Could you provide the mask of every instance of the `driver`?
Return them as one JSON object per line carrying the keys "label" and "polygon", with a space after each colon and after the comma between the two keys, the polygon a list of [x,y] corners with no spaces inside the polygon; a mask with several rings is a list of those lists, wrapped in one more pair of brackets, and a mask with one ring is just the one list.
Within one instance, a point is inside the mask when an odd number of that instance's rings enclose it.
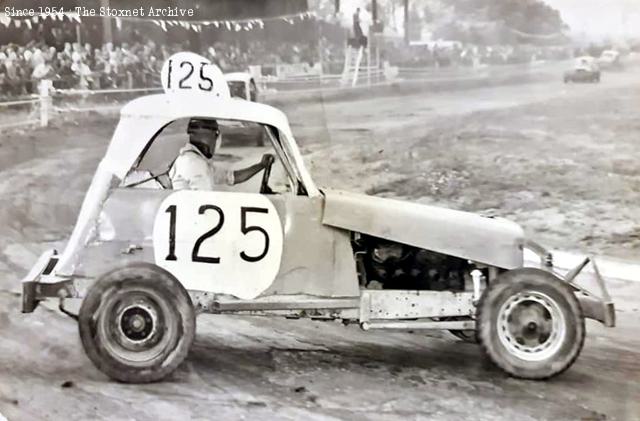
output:
{"label": "driver", "polygon": [[180,151],[169,173],[174,190],[188,189],[193,190],[213,190],[214,186],[223,184],[233,185],[245,182],[260,171],[270,166],[274,161],[274,156],[270,154],[263,155],[261,162],[237,171],[226,170],[216,167],[212,158],[221,143],[221,134],[216,120],[198,119],[194,118],[189,121],[187,132],[189,136],[189,141]]}

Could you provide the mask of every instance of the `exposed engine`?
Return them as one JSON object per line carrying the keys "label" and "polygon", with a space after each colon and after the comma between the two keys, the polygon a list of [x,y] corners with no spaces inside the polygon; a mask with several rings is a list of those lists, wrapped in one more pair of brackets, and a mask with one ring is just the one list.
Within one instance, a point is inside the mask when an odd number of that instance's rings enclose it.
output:
{"label": "exposed engine", "polygon": [[422,290],[441,290],[462,291],[465,287],[465,278],[469,278],[469,274],[473,269],[473,265],[466,260],[438,253],[369,236],[359,236],[354,239],[354,244],[360,277],[360,283],[367,288]]}

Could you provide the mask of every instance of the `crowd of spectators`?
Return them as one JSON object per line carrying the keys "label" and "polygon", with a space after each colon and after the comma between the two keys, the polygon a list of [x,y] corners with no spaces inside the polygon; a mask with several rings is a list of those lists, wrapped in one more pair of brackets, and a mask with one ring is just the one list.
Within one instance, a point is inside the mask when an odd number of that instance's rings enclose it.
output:
{"label": "crowd of spectators", "polygon": [[[91,44],[64,43],[62,49],[39,42],[33,42],[24,46],[12,45],[0,46],[0,98],[19,97],[36,93],[38,84],[43,79],[52,80],[55,89],[101,89],[147,87],[158,86],[161,67],[164,62],[171,54],[188,48],[180,44],[166,45],[157,45],[154,41],[150,40],[145,43],[123,43],[117,47],[109,42],[95,49]],[[317,49],[312,45],[304,43],[281,43],[277,45],[269,45],[264,41],[254,41],[244,45],[216,42],[201,53],[218,64],[224,72],[246,70],[249,65],[260,64],[295,63],[306,62],[310,64],[317,60]]]}
{"label": "crowd of spectators", "polygon": [[288,63],[286,64],[307,63],[312,66],[318,59],[318,52],[316,43],[299,43],[295,42],[277,43],[262,41],[252,41],[244,44],[244,45],[219,42],[213,43],[213,48],[206,51],[206,55],[217,62],[223,70],[239,70],[246,69],[251,65]]}
{"label": "crowd of spectators", "polygon": [[481,46],[456,42],[435,42],[419,45],[414,45],[404,49],[386,48],[390,53],[385,58],[397,65],[404,67],[438,67],[461,66],[500,65],[506,64],[527,63],[543,60],[560,60],[572,57],[572,52],[570,48],[563,46],[538,47],[529,45],[507,45]]}
{"label": "crowd of spectators", "polygon": [[124,43],[116,48],[111,42],[97,48],[92,48],[91,44],[67,43],[60,50],[42,43],[35,43],[25,46],[8,45],[0,48],[0,95],[15,97],[36,93],[39,80],[46,79],[52,80],[55,88],[62,89],[92,89],[124,87],[133,84],[137,86],[147,86],[153,77],[157,77],[159,57],[169,53],[165,46],[157,47],[151,40],[147,43],[130,45]]}
{"label": "crowd of spectators", "polygon": [[[14,98],[37,93],[39,80],[51,79],[55,89],[103,89],[149,87],[158,86],[161,66],[171,54],[188,48],[181,44],[159,45],[152,40],[144,42],[123,43],[119,45],[109,43],[99,46],[69,42],[59,43],[57,47],[38,42],[32,42],[24,46],[12,45],[0,46],[0,98]],[[568,58],[572,53],[563,47],[539,49],[524,47],[505,46],[483,47],[453,42],[448,44],[438,44],[404,47],[386,45],[382,47],[381,58],[399,66],[433,67],[462,66],[475,66],[481,64],[500,64],[526,62],[538,60]],[[272,43],[262,40],[239,43],[216,42],[200,52],[219,65],[224,72],[237,71],[246,71],[250,65],[264,65],[305,63],[312,67],[321,57],[325,72],[340,72],[344,55],[344,46],[323,38],[318,42],[307,43],[301,42]]]}

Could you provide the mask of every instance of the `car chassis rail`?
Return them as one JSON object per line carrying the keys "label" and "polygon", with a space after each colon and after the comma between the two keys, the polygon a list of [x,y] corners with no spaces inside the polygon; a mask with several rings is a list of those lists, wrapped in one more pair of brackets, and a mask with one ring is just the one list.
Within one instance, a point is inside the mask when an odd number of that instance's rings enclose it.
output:
{"label": "car chassis rail", "polygon": [[[220,300],[220,296],[216,294],[193,292],[192,299],[200,312],[216,313],[227,312],[257,312],[263,314],[291,311],[292,314],[304,314],[312,310],[330,310],[335,317],[358,314],[356,318],[367,327],[375,327],[376,323],[371,323],[371,298],[379,295],[384,300],[402,301],[419,307],[422,311],[404,314],[380,316],[372,318],[392,319],[415,318],[414,320],[426,320],[432,317],[454,316],[430,309],[434,303],[439,305],[443,310],[455,307],[460,314],[472,317],[470,308],[474,306],[473,293],[454,294],[450,297],[434,291],[364,291],[359,297],[336,299],[313,297],[297,300],[301,297],[290,297],[285,304],[262,299],[250,300]],[[552,254],[542,246],[532,241],[528,241],[522,245],[539,256],[541,268],[552,273],[572,287],[581,306],[584,316],[598,321],[609,327],[615,327],[615,307],[595,259],[590,256],[563,275],[554,268]],[[31,313],[36,309],[40,301],[50,298],[60,298],[59,309],[66,314],[70,314],[63,308],[63,300],[69,298],[83,298],[90,283],[89,279],[59,277],[52,273],[59,257],[54,249],[42,254],[27,276],[23,280],[22,313]],[[600,290],[599,296],[577,284],[576,279],[590,263],[593,268],[596,282]],[[441,323],[432,321],[423,328],[445,328]],[[473,321],[463,322],[463,328],[469,328]]]}

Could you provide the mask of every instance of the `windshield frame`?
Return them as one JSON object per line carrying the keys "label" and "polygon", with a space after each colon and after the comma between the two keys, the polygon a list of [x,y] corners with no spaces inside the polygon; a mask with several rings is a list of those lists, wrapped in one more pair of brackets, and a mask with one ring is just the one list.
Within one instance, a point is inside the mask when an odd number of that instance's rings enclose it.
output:
{"label": "windshield frame", "polygon": [[[216,119],[225,122],[242,123],[251,123],[259,125],[262,131],[266,131],[274,151],[284,168],[291,189],[283,194],[289,193],[294,195],[298,195],[302,192],[306,195],[306,189],[302,180],[302,177],[295,164],[295,160],[291,159],[290,155],[279,139],[286,135],[273,126],[256,122],[234,119]],[[160,136],[166,129],[179,120],[184,120],[184,118],[179,118],[171,121],[160,128],[147,143],[128,171],[126,175],[122,180],[121,188],[134,188],[138,183],[133,183],[129,185],[124,185],[124,183],[131,174],[137,171],[147,171],[151,175],[150,180],[161,176],[169,172],[173,166],[177,156],[171,161],[167,168],[163,169],[161,173],[155,174],[146,169],[140,169],[140,166],[151,149],[158,141],[162,141]],[[272,130],[279,135],[275,136]]]}

